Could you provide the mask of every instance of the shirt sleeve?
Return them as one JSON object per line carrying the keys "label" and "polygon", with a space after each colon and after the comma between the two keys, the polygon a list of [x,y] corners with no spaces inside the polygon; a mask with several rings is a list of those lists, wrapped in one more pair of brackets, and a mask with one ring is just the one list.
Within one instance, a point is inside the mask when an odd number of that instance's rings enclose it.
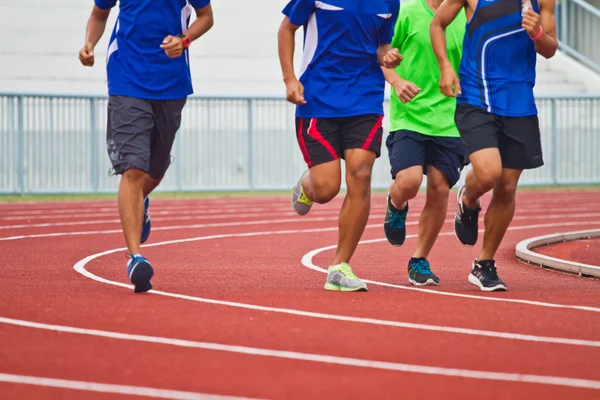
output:
{"label": "shirt sleeve", "polygon": [[400,14],[395,25],[394,35],[391,44],[391,46],[400,50],[403,44],[407,37],[409,28],[408,23],[409,25],[409,20],[404,15]]}
{"label": "shirt sleeve", "polygon": [[283,14],[287,16],[292,24],[298,26],[302,26],[307,23],[311,15],[315,12],[316,8],[315,1],[313,0],[291,0],[283,10]]}
{"label": "shirt sleeve", "polygon": [[205,7],[209,5],[210,4],[210,0],[190,0],[190,3],[195,10],[200,9]]}
{"label": "shirt sleeve", "polygon": [[386,18],[379,31],[380,45],[393,43],[392,41],[394,34],[394,28],[398,19],[398,16],[400,8],[400,4],[398,1],[398,4],[394,4],[391,8],[390,17]]}
{"label": "shirt sleeve", "polygon": [[117,1],[118,0],[94,0],[97,7],[101,9],[106,10],[113,8],[116,5]]}

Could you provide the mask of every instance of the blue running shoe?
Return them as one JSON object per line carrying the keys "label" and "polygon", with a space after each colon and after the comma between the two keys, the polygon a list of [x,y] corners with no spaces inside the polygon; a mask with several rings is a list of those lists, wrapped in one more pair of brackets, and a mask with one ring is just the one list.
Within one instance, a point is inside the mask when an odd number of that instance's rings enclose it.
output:
{"label": "blue running shoe", "polygon": [[409,283],[418,286],[428,286],[439,285],[440,279],[431,271],[429,262],[423,258],[411,258],[408,267]]}
{"label": "blue running shoe", "polygon": [[400,246],[404,244],[406,236],[406,220],[409,208],[407,203],[403,210],[397,210],[391,203],[390,195],[388,194],[387,202],[388,204],[384,222],[384,232],[389,243],[395,246]]}
{"label": "blue running shoe", "polygon": [[152,289],[151,279],[154,275],[154,271],[149,261],[140,255],[134,255],[136,256],[129,255],[131,258],[127,265],[127,271],[129,279],[135,286],[134,291],[136,293],[141,293],[146,292]]}
{"label": "blue running shoe", "polygon": [[144,220],[142,229],[141,242],[142,244],[146,242],[148,239],[150,235],[151,229],[151,220],[149,210],[149,199],[147,196],[144,201],[145,210],[144,211]]}

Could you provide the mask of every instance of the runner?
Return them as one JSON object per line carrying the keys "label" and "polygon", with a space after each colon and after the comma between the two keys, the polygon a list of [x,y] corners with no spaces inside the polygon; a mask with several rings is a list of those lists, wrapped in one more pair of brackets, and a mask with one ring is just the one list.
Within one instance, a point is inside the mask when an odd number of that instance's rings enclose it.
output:
{"label": "runner", "polygon": [[[533,89],[535,82],[537,53],[549,59],[557,50],[555,11],[555,0],[524,1],[508,0],[445,0],[436,14],[431,25],[431,39],[441,72],[440,87],[443,94],[450,97],[458,96],[455,120],[473,168],[466,177],[466,185],[458,192],[458,207],[454,224],[455,233],[462,244],[473,247],[477,241],[481,196],[493,189],[493,195],[485,217],[485,229],[482,252],[474,262],[468,281],[483,291],[507,290],[507,285],[498,277],[494,256],[513,218],[517,185],[523,170],[542,167],[543,161],[539,125]],[[459,80],[447,54],[445,30],[464,7],[468,21]]]}
{"label": "runner", "polygon": [[[372,168],[381,148],[383,109],[385,82],[380,66],[395,68],[403,58],[390,45],[400,5],[398,0],[330,0],[326,2],[311,0],[291,0],[284,10],[285,17],[279,31],[279,53],[288,100],[297,105],[296,118],[297,140],[309,169],[304,173],[292,192],[293,209],[300,215],[306,215],[314,203],[326,204],[339,193],[341,182],[341,158],[345,159],[347,192],[339,217],[339,239],[335,257],[328,273],[325,289],[335,291],[366,291],[368,286],[356,276],[348,264],[355,251],[366,225],[370,210]],[[299,80],[296,76],[293,63],[296,29],[304,25],[304,57]]]}

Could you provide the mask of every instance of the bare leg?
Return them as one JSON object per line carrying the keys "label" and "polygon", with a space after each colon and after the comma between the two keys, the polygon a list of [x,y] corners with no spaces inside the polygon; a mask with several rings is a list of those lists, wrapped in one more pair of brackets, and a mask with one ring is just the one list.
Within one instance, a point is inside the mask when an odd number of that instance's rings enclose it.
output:
{"label": "bare leg", "polygon": [[361,149],[351,149],[344,152],[346,164],[346,179],[348,190],[347,194],[344,200],[339,219],[339,234],[338,245],[334,261],[334,266],[343,262],[349,262],[354,253],[366,226],[370,212],[371,188],[371,179],[372,169],[376,158],[376,154],[370,151]]}
{"label": "bare leg", "polygon": [[407,201],[413,199],[417,195],[423,180],[423,168],[420,166],[414,166],[401,171],[397,173],[395,178],[390,187],[390,194],[392,205],[398,210],[402,210],[405,208]]}
{"label": "bare leg", "polygon": [[309,199],[319,204],[325,204],[332,200],[339,192],[341,184],[341,164],[340,159],[317,165],[311,168],[302,178],[302,187],[304,192]]}
{"label": "bare leg", "polygon": [[465,188],[462,200],[467,207],[472,209],[477,207],[479,198],[489,191],[493,189],[500,178],[502,171],[502,163],[499,151],[495,148],[488,148],[476,152],[470,155],[470,160],[472,164],[473,168],[467,175]]}
{"label": "bare leg", "polygon": [[500,180],[496,185],[493,192],[493,196],[485,216],[485,231],[482,251],[478,260],[493,260],[496,252],[513,218],[515,209],[515,197],[518,181],[522,172],[521,170],[507,169],[503,169]]}
{"label": "bare leg", "polygon": [[431,166],[427,166],[427,192],[425,205],[419,220],[419,229],[416,247],[413,258],[427,258],[445,222],[448,207],[449,185],[445,176],[441,171]]}
{"label": "bare leg", "polygon": [[145,172],[135,169],[131,169],[124,172],[121,178],[118,194],[118,203],[122,227],[127,247],[130,253],[135,255],[140,253],[140,243],[144,211],[144,183],[148,176]]}

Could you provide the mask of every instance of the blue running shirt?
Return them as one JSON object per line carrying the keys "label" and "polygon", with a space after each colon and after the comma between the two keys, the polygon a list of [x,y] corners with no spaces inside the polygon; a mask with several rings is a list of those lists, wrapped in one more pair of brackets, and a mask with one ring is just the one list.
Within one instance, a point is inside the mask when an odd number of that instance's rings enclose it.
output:
{"label": "blue running shirt", "polygon": [[383,115],[383,108],[385,81],[377,56],[379,45],[391,43],[400,6],[399,0],[326,0],[326,2],[311,0],[291,0],[283,11],[293,25],[304,27],[304,54],[299,80],[304,85],[306,104],[297,107],[296,115],[301,118],[334,118],[373,114]]}
{"label": "blue running shirt", "polygon": [[[533,90],[535,84],[537,55],[533,41],[522,27],[521,0],[480,0],[471,21],[467,24],[463,47],[463,54],[460,70],[460,79],[462,94],[457,99],[457,104],[468,104],[482,108],[493,114],[510,117],[538,115]],[[534,11],[539,12],[538,2],[532,0]]]}
{"label": "blue running shirt", "polygon": [[[190,18],[195,9],[203,8],[209,4],[211,0],[119,0],[119,14],[111,37],[107,55],[108,95],[119,95],[151,100],[170,100],[183,98],[193,93],[188,51],[178,58],[170,59],[160,47],[164,38],[169,35],[176,36],[183,33],[187,30]],[[116,6],[117,0],[94,0],[97,7],[105,10]]]}

